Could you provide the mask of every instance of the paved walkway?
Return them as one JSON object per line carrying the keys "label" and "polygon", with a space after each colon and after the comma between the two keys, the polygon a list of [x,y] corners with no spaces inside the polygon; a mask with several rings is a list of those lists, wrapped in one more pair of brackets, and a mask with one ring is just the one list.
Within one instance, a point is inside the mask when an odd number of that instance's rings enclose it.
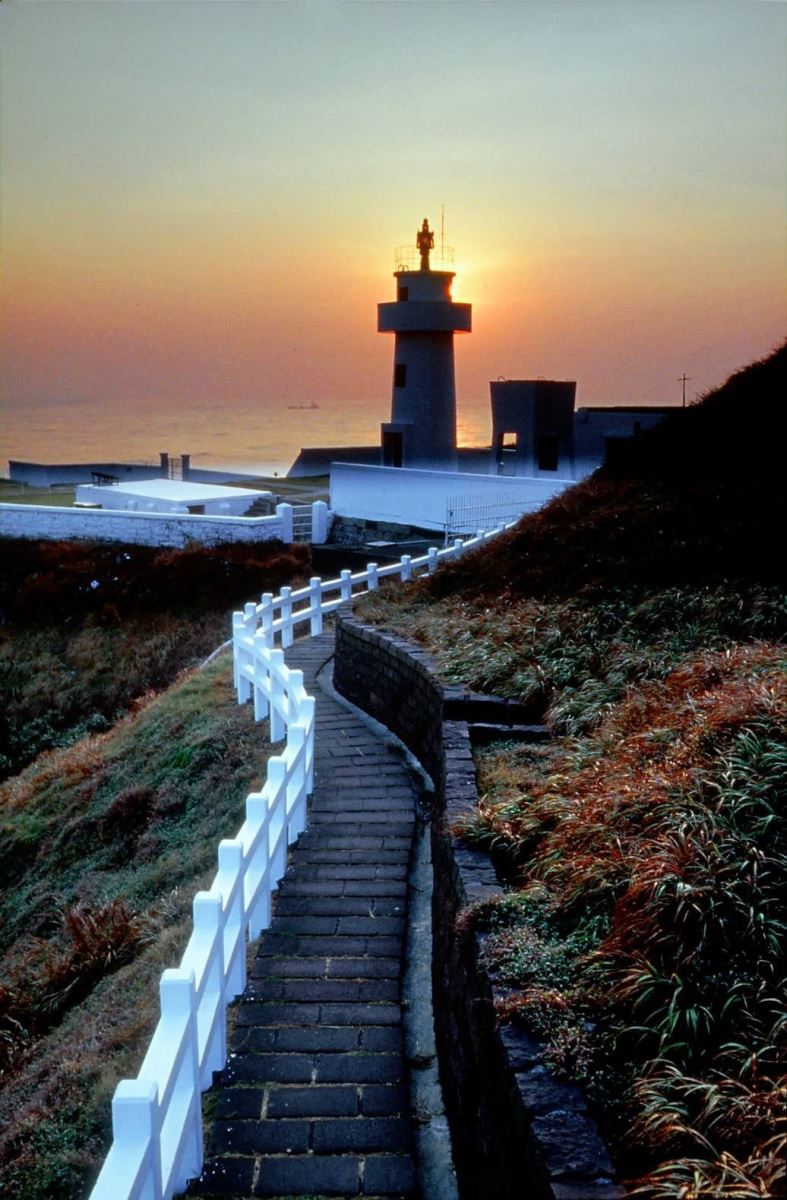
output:
{"label": "paved walkway", "polygon": [[326,634],[288,650],[287,665],[304,669],[307,690],[316,697],[315,787],[308,828],[291,852],[290,865],[278,892],[272,925],[262,936],[242,1000],[219,1095],[206,1167],[190,1194],[227,1197],[415,1197],[417,1192],[412,1154],[412,1125],[402,1039],[400,995],[407,896],[407,876],[414,824],[415,790],[405,765],[359,719],[321,691],[315,675],[333,652],[333,634]]}

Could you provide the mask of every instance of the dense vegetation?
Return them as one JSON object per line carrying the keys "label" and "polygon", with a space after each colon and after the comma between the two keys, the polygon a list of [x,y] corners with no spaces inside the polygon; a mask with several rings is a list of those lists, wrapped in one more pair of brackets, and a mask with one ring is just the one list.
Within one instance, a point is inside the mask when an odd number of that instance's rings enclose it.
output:
{"label": "dense vegetation", "polygon": [[430,646],[445,677],[527,702],[555,734],[546,746],[498,744],[477,755],[482,808],[463,836],[491,849],[510,888],[504,899],[468,915],[484,932],[485,955],[505,994],[499,1018],[519,1021],[544,1040],[553,1069],[583,1082],[613,1146],[622,1175],[648,1198],[775,1197],[784,1191],[787,1010],[785,998],[787,721],[784,561],[778,545],[778,445],[764,442],[787,384],[787,349],[782,349],[633,445],[625,468],[595,475],[488,547],[403,592],[369,597],[362,613]]}
{"label": "dense vegetation", "polygon": [[170,550],[119,544],[1,539],[0,546],[0,696],[0,779],[16,773],[43,751],[73,743],[86,734],[104,731],[131,709],[134,699],[172,683],[179,671],[195,665],[230,636],[230,611],[256,595],[306,575],[308,551],[303,547],[284,548],[278,543]]}

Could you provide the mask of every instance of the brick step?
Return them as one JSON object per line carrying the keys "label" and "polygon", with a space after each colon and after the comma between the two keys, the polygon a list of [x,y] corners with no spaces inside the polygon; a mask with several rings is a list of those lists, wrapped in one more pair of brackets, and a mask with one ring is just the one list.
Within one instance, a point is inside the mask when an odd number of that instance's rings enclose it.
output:
{"label": "brick step", "polygon": [[[310,849],[299,840],[297,858],[291,869],[295,872],[300,871],[303,865],[331,864],[392,866],[401,865],[407,866],[410,858],[409,847],[384,849],[379,846],[367,849],[332,848],[316,847]],[[381,839],[371,839],[377,841]]]}
{"label": "brick step", "polygon": [[300,934],[283,930],[278,932],[271,931],[257,950],[257,957],[278,957],[305,956],[334,957],[344,955],[355,957],[371,956],[390,957],[401,955],[403,940],[401,934],[387,934],[328,936],[317,934]]}
{"label": "brick step", "polygon": [[312,811],[339,813],[360,811],[367,812],[383,811],[393,814],[404,814],[403,819],[414,810],[413,799],[410,790],[405,788],[395,791],[391,789],[353,789],[352,794],[348,795],[336,788],[326,788],[320,798],[314,804]]}
{"label": "brick step", "polygon": [[399,979],[401,964],[397,958],[312,957],[270,958],[255,958],[250,971],[250,977],[306,978],[377,979]]}
{"label": "brick step", "polygon": [[316,1155],[333,1154],[355,1151],[376,1152],[390,1152],[408,1150],[411,1143],[411,1134],[407,1123],[398,1117],[368,1116],[302,1118],[282,1116],[276,1119],[219,1121],[214,1124],[211,1140],[211,1153],[220,1154],[294,1154],[311,1152]]}
{"label": "brick step", "polygon": [[353,915],[347,916],[283,916],[276,916],[275,932],[297,936],[369,936],[384,935],[402,937],[405,924],[404,917],[394,916]]}
{"label": "brick step", "polygon": [[407,890],[406,879],[370,878],[356,878],[340,879],[315,876],[305,871],[297,876],[293,873],[287,875],[280,885],[277,895],[290,898],[300,896],[325,897],[365,897],[371,899],[378,897],[394,897],[405,899]]}
{"label": "brick step", "polygon": [[[237,1028],[269,1025],[282,1026],[319,1025],[348,1025],[365,1026],[376,1025],[395,1026],[401,1023],[401,1011],[398,1003],[383,1001],[353,1002],[288,1002],[253,998],[255,983],[252,979],[236,1013]],[[247,1034],[239,1032],[237,1036],[238,1045],[245,1047],[249,1043]]]}
{"label": "brick step", "polygon": [[276,915],[285,916],[310,915],[321,916],[394,916],[401,915],[404,910],[404,903],[401,898],[388,896],[379,897],[347,896],[334,896],[322,898],[311,896],[299,896],[287,895],[278,897],[276,903]]}
{"label": "brick step", "polygon": [[262,1088],[238,1087],[227,1089],[222,1095],[216,1107],[215,1119],[273,1120],[279,1118],[385,1116],[408,1115],[410,1102],[408,1088],[400,1084],[325,1084],[308,1086],[281,1084]]}
{"label": "brick step", "polygon": [[355,1003],[398,1002],[400,990],[398,978],[378,978],[361,980],[353,978],[306,978],[296,977],[278,978],[274,976],[257,977],[253,975],[247,983],[246,993],[250,999],[264,1001],[291,1001],[295,1003]]}
{"label": "brick step", "polygon": [[[404,1067],[401,1055],[397,1053],[367,1053],[319,1052],[315,1054],[262,1052],[251,1050],[230,1058],[222,1075],[224,1085],[246,1084],[258,1086],[275,1083],[310,1084],[331,1083],[360,1083],[404,1084]],[[248,1031],[249,1041],[254,1041],[254,1028]]]}
{"label": "brick step", "polygon": [[378,880],[382,879],[402,881],[406,878],[408,865],[406,861],[393,863],[380,863],[372,860],[364,863],[332,862],[327,863],[310,861],[304,857],[300,857],[287,873],[287,880],[306,878],[330,880]]}
{"label": "brick step", "polygon": [[[278,1025],[255,1027],[255,1044],[259,1053],[281,1053],[279,1054],[330,1052],[400,1054],[402,1049],[403,1038],[401,1026],[369,1025],[353,1026],[349,1025],[333,1026],[327,1024],[314,1026],[294,1026]],[[238,1039],[239,1045],[247,1035],[246,1026]]]}
{"label": "brick step", "polygon": [[300,835],[297,844],[298,857],[303,850],[343,850],[365,854],[370,851],[410,851],[412,836],[411,830],[402,834],[393,834],[388,830],[381,830],[373,834],[365,833],[355,836],[333,831],[328,828],[317,833],[311,830]]}
{"label": "brick step", "polygon": [[331,836],[347,838],[381,836],[411,839],[415,820],[414,813],[410,819],[405,819],[402,814],[397,814],[395,819],[384,811],[367,813],[360,810],[345,811],[338,815],[328,812],[322,813],[316,806],[310,814],[309,821],[312,831],[316,834],[324,828],[330,832]]}
{"label": "brick step", "polygon": [[416,1195],[415,1173],[410,1155],[404,1154],[358,1156],[350,1155],[296,1155],[268,1157],[263,1159],[256,1173],[254,1158],[229,1157],[215,1159],[207,1163],[201,1180],[190,1194],[206,1196],[240,1196],[275,1197],[279,1200],[294,1200],[308,1196],[310,1200],[325,1200],[336,1197],[364,1196],[368,1200],[396,1197],[406,1200]]}

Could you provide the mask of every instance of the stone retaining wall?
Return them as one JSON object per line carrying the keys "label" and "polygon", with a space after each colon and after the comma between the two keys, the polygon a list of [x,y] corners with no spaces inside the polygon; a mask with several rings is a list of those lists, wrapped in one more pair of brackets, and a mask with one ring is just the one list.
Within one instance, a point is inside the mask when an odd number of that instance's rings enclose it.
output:
{"label": "stone retaining wall", "polygon": [[416,756],[433,779],[436,791],[433,825],[435,1014],[444,1096],[452,1131],[455,1161],[463,1200],[519,1200],[525,1194],[532,1200],[620,1200],[626,1193],[614,1184],[610,1160],[579,1089],[553,1079],[544,1068],[540,1045],[512,1026],[498,1027],[494,1013],[492,984],[479,959],[480,938],[462,922],[462,911],[468,904],[501,892],[488,856],[460,845],[449,830],[463,815],[476,811],[478,799],[467,721],[456,718],[471,695],[463,686],[442,686],[427,652],[399,638],[354,621],[347,610],[338,614],[334,682],[337,690],[393,731]]}
{"label": "stone retaining wall", "polygon": [[0,536],[56,540],[87,539],[179,548],[194,542],[209,546],[232,542],[249,542],[274,539],[291,540],[284,533],[281,520],[275,517],[258,518],[140,513],[117,510],[88,509],[20,504],[0,504]]}

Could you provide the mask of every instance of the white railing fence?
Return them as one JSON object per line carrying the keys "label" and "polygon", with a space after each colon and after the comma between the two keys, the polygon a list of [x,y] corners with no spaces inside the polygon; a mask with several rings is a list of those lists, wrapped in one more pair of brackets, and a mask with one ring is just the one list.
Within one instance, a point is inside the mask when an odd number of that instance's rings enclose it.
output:
{"label": "white railing fence", "polygon": [[202,1130],[200,1092],[211,1085],[212,1075],[226,1064],[226,1005],[244,990],[246,977],[246,944],[271,923],[271,894],[286,870],[287,847],[305,827],[307,795],[312,791],[315,701],[305,691],[302,672],[286,667],[282,651],[258,646],[253,671],[242,676],[243,698],[253,696],[256,719],[270,715],[271,741],[287,740],[283,753],[268,760],[266,785],[246,798],[246,817],[236,837],[219,842],[218,869],[209,890],[197,893],[193,903],[193,930],[178,969],[164,971],[160,985],[161,1016],[136,1079],[119,1082],[112,1103],[113,1141],[90,1200],[169,1200],[202,1170]]}
{"label": "white railing fence", "polygon": [[406,582],[420,575],[431,573],[443,562],[455,560],[471,550],[479,547],[516,523],[511,522],[477,534],[469,539],[456,539],[449,545],[440,549],[432,547],[422,556],[403,555],[400,560],[383,566],[370,562],[364,571],[355,573],[344,569],[337,578],[329,580],[313,577],[307,586],[293,591],[288,587],[283,587],[278,595],[264,593],[259,603],[251,602],[245,606],[244,611],[233,613],[233,636],[236,686],[239,690],[239,701],[245,697],[241,693],[240,670],[248,671],[254,659],[254,645],[273,647],[278,643],[285,650],[293,644],[296,626],[309,622],[308,636],[317,636],[322,632],[324,616],[338,610],[341,605],[377,588],[380,581],[394,577]]}
{"label": "white railing fence", "polygon": [[501,526],[414,559],[405,554],[398,562],[381,567],[371,562],[363,572],[342,571],[336,580],[311,579],[308,586],[294,591],[285,586],[277,596],[269,594],[233,616],[234,680],[239,702],[253,700],[255,720],[270,719],[270,742],[286,741],[282,754],[269,758],[263,791],[246,796],[246,817],[236,837],[219,842],[218,869],[209,890],[197,893],[193,903],[193,931],[178,968],[163,971],[160,983],[160,1019],[136,1079],[119,1082],[112,1101],[113,1141],[89,1200],[169,1200],[201,1172],[203,1159],[200,1092],[210,1086],[213,1074],[226,1064],[226,1005],[245,989],[247,944],[271,923],[271,895],[286,870],[287,848],[305,828],[307,798],[313,786],[315,700],[305,692],[302,671],[287,668],[283,650],[293,644],[295,628],[308,622],[307,637],[322,633],[324,616],[391,577],[407,581],[481,545],[511,526]]}

